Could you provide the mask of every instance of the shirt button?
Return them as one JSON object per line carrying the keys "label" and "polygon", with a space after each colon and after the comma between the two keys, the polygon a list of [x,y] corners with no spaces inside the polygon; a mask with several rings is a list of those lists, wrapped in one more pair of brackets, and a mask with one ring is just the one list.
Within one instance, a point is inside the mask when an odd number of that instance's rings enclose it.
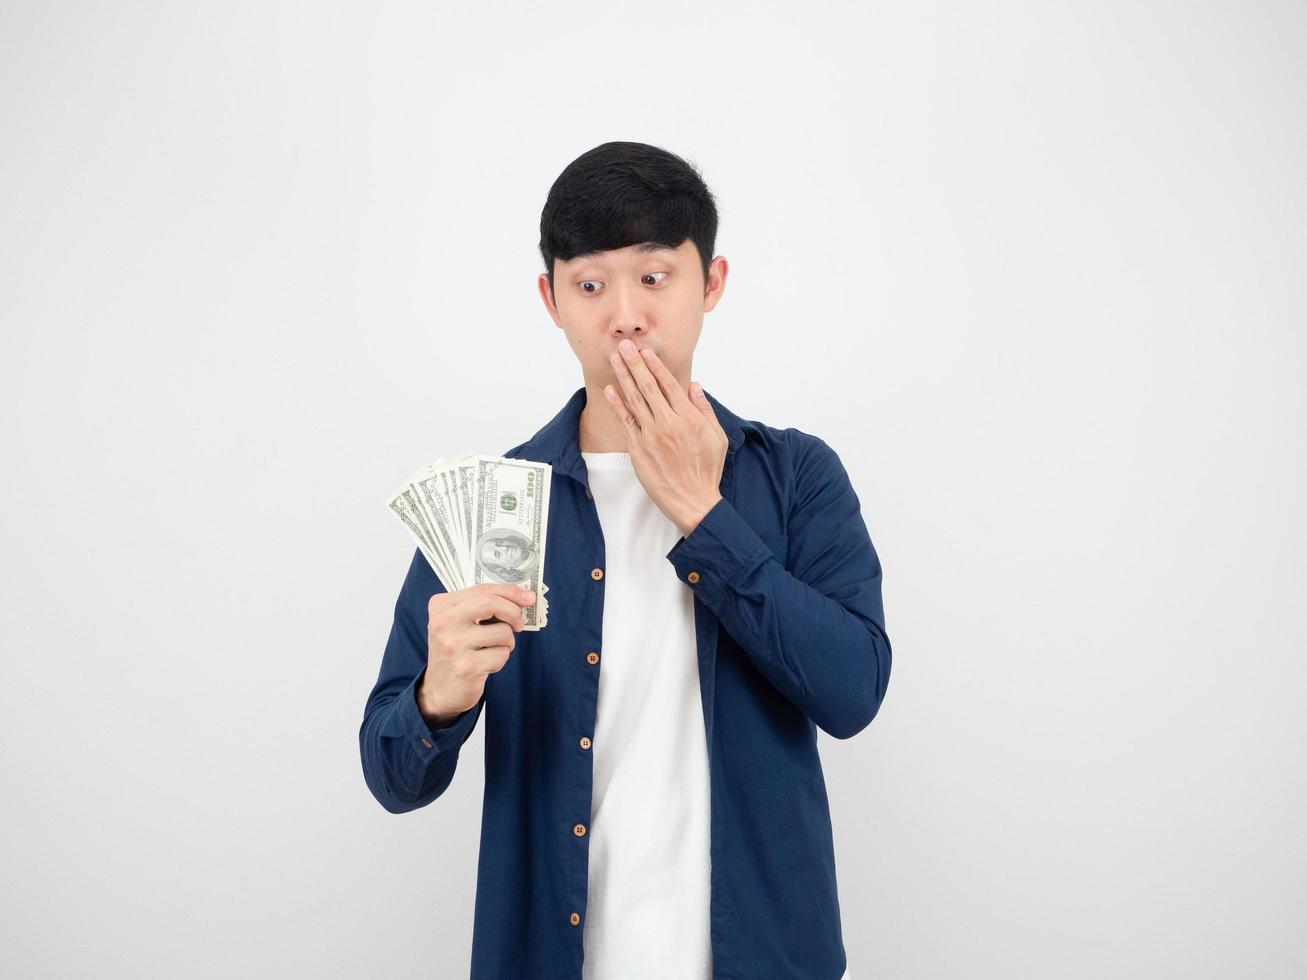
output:
{"label": "shirt button", "polygon": [[591,745],[591,740],[587,737],[582,737],[579,741],[580,747],[584,749],[588,749]]}
{"label": "shirt button", "polygon": [[587,831],[584,825],[577,823],[573,829],[574,835],[578,837],[583,837]]}
{"label": "shirt button", "polygon": [[692,584],[697,583],[700,579],[700,574],[696,571],[690,571],[687,575],[687,580]]}
{"label": "shirt button", "polygon": [[586,659],[587,663],[592,665],[598,663],[599,659],[597,652],[592,651],[586,654]]}
{"label": "shirt button", "polygon": [[592,493],[588,488],[584,491],[587,499],[593,499]]}
{"label": "shirt button", "polygon": [[603,572],[602,568],[595,567],[591,573],[592,577],[595,581],[602,579],[604,573]]}
{"label": "shirt button", "polygon": [[572,925],[578,925],[580,921],[580,917],[578,913],[572,912],[569,917],[569,920]]}
{"label": "shirt button", "polygon": [[425,738],[421,739],[422,744],[428,748],[432,748],[434,744]]}

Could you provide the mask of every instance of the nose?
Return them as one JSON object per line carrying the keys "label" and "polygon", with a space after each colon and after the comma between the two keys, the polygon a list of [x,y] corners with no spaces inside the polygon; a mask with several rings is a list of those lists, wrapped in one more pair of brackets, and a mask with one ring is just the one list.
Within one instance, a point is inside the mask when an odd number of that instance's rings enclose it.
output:
{"label": "nose", "polygon": [[613,289],[613,304],[611,310],[611,321],[610,325],[612,333],[618,339],[641,337],[648,332],[648,322],[646,313],[642,306],[640,294],[635,290],[619,287]]}

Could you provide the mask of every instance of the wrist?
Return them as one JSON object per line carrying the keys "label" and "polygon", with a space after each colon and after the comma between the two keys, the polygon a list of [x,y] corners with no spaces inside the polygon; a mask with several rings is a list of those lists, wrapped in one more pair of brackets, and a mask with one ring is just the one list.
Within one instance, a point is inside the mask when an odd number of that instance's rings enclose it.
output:
{"label": "wrist", "polygon": [[457,716],[443,711],[432,699],[431,693],[426,684],[425,672],[415,690],[415,699],[421,716],[430,729],[434,729],[444,727],[451,723]]}
{"label": "wrist", "polygon": [[683,537],[688,537],[695,529],[702,520],[723,498],[718,492],[710,501],[697,507],[689,520],[683,521],[678,525]]}

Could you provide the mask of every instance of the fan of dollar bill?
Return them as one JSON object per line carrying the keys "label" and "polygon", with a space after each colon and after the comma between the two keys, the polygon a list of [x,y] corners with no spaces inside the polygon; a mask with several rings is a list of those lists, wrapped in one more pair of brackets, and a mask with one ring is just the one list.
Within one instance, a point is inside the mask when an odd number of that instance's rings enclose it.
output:
{"label": "fan of dollar bill", "polygon": [[523,609],[523,630],[539,630],[548,624],[548,587],[540,579],[544,565],[552,465],[546,463],[480,454],[467,453],[452,459],[439,458],[413,473],[387,500],[388,509],[406,526],[429,564],[449,592],[485,582],[519,585],[535,592],[535,603]]}

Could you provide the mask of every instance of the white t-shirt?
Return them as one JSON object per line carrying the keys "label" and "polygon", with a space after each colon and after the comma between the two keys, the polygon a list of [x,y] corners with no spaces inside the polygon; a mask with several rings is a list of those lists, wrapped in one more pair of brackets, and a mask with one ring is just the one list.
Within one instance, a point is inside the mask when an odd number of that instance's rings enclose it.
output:
{"label": "white t-shirt", "polygon": [[582,453],[604,538],[605,585],[597,714],[591,749],[594,754],[587,913],[584,928],[583,980],[711,980],[711,950],[709,930],[710,865],[709,770],[697,661],[692,592],[680,581],[665,555],[682,535],[648,496],[636,476],[628,452]]}
{"label": "white t-shirt", "polygon": [[628,452],[582,452],[604,539],[604,606],[596,724],[592,735],[593,793],[589,826],[588,899],[584,930],[583,980],[711,980],[710,903],[710,778],[699,679],[692,592],[680,581],[666,555],[682,534],[644,492]]}

